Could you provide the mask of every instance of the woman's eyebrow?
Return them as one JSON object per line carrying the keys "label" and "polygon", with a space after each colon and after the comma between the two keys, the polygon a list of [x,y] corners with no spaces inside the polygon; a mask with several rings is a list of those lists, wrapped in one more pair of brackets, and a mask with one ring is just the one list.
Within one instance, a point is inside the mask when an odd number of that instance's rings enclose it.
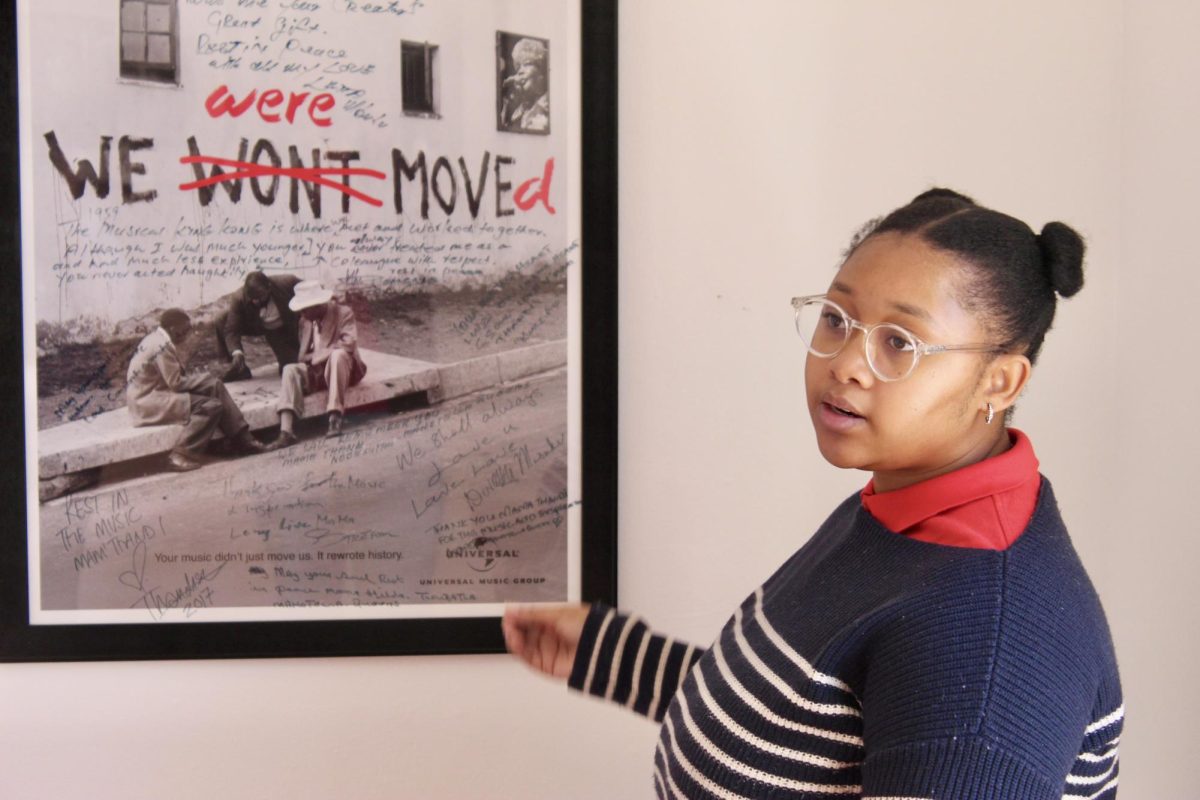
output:
{"label": "woman's eyebrow", "polygon": [[891,306],[902,313],[909,315],[926,322],[932,323],[932,317],[925,311],[921,308],[904,303],[892,302]]}
{"label": "woman's eyebrow", "polygon": [[[898,302],[891,302],[890,306],[894,309],[900,312],[929,323],[933,322],[931,315],[923,309],[906,303]],[[831,284],[831,288],[848,296],[853,296],[853,290],[846,284],[836,281]]]}

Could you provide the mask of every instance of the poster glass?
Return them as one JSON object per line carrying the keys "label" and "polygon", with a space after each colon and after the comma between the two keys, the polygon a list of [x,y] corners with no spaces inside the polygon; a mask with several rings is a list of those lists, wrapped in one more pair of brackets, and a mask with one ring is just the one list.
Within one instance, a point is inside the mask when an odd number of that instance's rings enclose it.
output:
{"label": "poster glass", "polygon": [[[581,107],[582,5],[549,0],[39,0],[17,3],[20,219],[25,432],[28,627],[105,629],[166,627],[177,650],[216,623],[236,639],[250,630],[291,642],[279,652],[304,653],[296,632],[337,634],[338,627],[223,624],[420,621],[420,626],[379,628],[409,638],[388,652],[438,650],[411,637],[446,624],[495,619],[506,603],[579,601],[583,596],[582,334],[590,313],[584,295]],[[258,653],[244,642],[208,654]]]}

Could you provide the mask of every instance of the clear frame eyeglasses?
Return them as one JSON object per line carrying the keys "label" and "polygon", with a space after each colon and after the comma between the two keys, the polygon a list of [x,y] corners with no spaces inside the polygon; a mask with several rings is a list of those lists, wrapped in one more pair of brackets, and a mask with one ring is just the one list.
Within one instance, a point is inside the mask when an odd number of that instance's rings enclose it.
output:
{"label": "clear frame eyeglasses", "polygon": [[824,358],[833,358],[841,352],[856,329],[862,330],[866,360],[874,375],[882,381],[891,382],[905,379],[915,370],[922,356],[954,351],[1004,353],[1003,348],[988,344],[943,345],[926,343],[901,326],[891,323],[884,323],[868,326],[851,317],[837,304],[822,294],[793,298],[791,302],[795,312],[796,329],[811,354]]}

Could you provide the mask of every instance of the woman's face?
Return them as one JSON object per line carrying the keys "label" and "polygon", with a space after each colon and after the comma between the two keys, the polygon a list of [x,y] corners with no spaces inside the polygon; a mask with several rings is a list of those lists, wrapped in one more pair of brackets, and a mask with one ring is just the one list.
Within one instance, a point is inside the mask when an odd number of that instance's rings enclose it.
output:
{"label": "woman's face", "polygon": [[[862,331],[855,331],[841,352],[831,359],[808,355],[806,366],[807,400],[821,454],[834,466],[874,471],[877,489],[886,491],[939,475],[980,458],[994,440],[998,425],[985,426],[980,411],[987,403],[982,386],[987,354],[949,353],[922,357],[914,372],[902,381],[882,382],[873,374],[865,358]],[[967,270],[956,256],[932,247],[915,236],[889,233],[868,237],[842,265],[827,294],[852,317],[868,326],[883,322],[899,324],[928,344],[973,344],[989,342],[988,331],[957,301],[957,284],[967,278]],[[858,417],[848,417],[832,409],[833,404],[857,412]]]}
{"label": "woman's face", "polygon": [[546,92],[546,83],[544,74],[538,64],[530,61],[522,64],[514,74],[515,85],[523,94],[532,99],[536,99]]}

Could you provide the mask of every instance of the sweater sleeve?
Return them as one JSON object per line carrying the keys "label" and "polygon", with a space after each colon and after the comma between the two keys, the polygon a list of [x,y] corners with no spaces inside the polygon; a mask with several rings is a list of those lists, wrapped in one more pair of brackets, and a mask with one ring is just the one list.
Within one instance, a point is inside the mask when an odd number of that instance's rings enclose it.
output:
{"label": "sweater sleeve", "polygon": [[1080,740],[1095,703],[1096,681],[1083,659],[1059,657],[1049,635],[1039,641],[1034,633],[1017,637],[1012,630],[1012,609],[987,609],[985,604],[973,609],[948,604],[907,614],[875,641],[864,685],[863,720],[866,757],[862,768],[863,798],[900,796],[935,800],[1059,800],[1077,793],[1090,800],[1113,800],[1094,770],[1084,771],[1088,784],[1071,785],[1069,771],[1080,750]]}
{"label": "sweater sleeve", "polygon": [[1066,778],[1066,789],[1062,800],[1114,800],[1117,791],[1119,767],[1119,743],[1123,729],[1124,707],[1120,692],[1119,681],[1113,681],[1101,687],[1092,715],[1093,719],[1084,730],[1082,744]]}
{"label": "sweater sleeve", "polygon": [[1008,748],[982,736],[968,735],[916,741],[880,750],[868,750],[862,769],[863,799],[904,797],[908,800],[1062,800],[1062,787]]}
{"label": "sweater sleeve", "polygon": [[653,632],[637,616],[624,614],[598,603],[593,606],[585,622],[568,684],[573,689],[618,703],[642,715],[661,721],[672,698],[690,670],[703,654],[704,650]]}

